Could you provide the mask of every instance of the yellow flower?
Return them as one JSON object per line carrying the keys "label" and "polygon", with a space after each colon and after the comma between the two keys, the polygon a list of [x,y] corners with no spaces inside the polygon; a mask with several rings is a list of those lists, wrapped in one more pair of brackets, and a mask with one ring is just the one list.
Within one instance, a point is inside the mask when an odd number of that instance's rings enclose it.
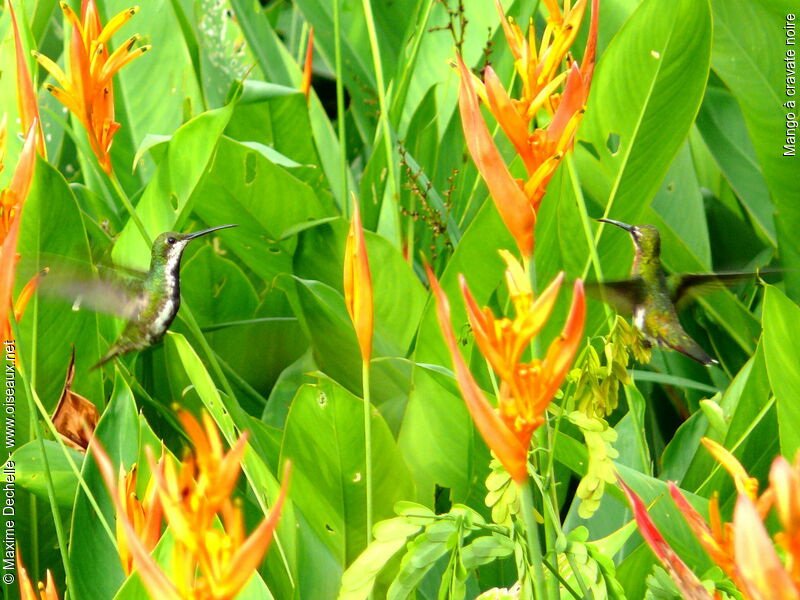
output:
{"label": "yellow flower", "polygon": [[[117,515],[117,521],[125,536],[125,546],[145,586],[153,597],[166,600],[230,600],[238,594],[263,560],[277,525],[288,487],[290,466],[287,461],[280,493],[269,514],[249,536],[245,535],[244,519],[238,503],[231,498],[239,474],[248,436],[244,433],[228,452],[224,451],[219,433],[210,417],[204,413],[202,425],[188,413],[182,412],[179,417],[195,450],[186,456],[178,467],[167,461],[160,468],[147,448],[151,472],[165,519],[175,540],[170,572],[166,574],[150,555],[146,536],[150,529],[145,526],[138,531],[125,502],[130,496],[114,481],[112,465],[104,451],[94,442],[94,452],[107,486],[111,492]],[[215,526],[218,518],[223,527]]]}

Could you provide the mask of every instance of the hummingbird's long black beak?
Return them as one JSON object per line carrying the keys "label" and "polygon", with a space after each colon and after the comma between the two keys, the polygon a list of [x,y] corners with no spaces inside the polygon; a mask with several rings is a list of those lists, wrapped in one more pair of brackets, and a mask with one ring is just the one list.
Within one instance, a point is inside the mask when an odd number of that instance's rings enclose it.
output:
{"label": "hummingbird's long black beak", "polygon": [[621,228],[629,232],[629,233],[633,231],[634,226],[618,221],[610,219],[605,218],[601,218],[596,221],[612,224]]}
{"label": "hummingbird's long black beak", "polygon": [[187,240],[191,240],[196,238],[219,230],[228,228],[237,227],[239,224],[228,224],[226,225],[218,226],[210,228],[189,234],[183,239]]}

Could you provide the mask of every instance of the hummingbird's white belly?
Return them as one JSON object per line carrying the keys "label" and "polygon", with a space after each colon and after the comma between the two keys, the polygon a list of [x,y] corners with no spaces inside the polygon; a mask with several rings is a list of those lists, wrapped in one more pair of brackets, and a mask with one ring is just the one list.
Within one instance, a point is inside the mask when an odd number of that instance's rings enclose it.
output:
{"label": "hummingbird's white belly", "polygon": [[643,305],[639,305],[634,310],[634,319],[633,317],[634,324],[641,332],[645,333],[645,309]]}
{"label": "hummingbird's white belly", "polygon": [[177,311],[176,301],[175,301],[170,294],[158,308],[151,330],[155,332],[163,332],[168,327]]}

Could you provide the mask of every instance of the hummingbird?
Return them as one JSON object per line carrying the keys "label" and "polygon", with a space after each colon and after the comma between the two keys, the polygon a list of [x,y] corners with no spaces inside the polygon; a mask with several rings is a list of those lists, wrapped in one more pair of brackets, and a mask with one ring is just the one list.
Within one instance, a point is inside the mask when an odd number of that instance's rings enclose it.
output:
{"label": "hummingbird", "polygon": [[718,364],[718,361],[709,356],[683,329],[677,315],[677,308],[683,305],[694,296],[720,288],[724,285],[737,282],[752,276],[752,272],[727,272],[723,273],[666,275],[662,267],[660,258],[661,246],[659,230],[651,225],[631,225],[610,219],[602,218],[597,221],[612,224],[630,233],[634,246],[634,258],[629,279],[587,285],[587,290],[621,310],[633,314],[634,325],[641,331],[648,343],[673,349],[704,365]]}
{"label": "hummingbird", "polygon": [[74,311],[85,305],[95,310],[113,313],[127,320],[122,332],[99,361],[90,370],[100,367],[109,361],[130,352],[144,349],[160,341],[175,318],[181,303],[180,290],[180,266],[183,252],[192,240],[216,231],[237,226],[230,224],[210,228],[187,234],[172,232],[164,232],[156,238],[152,245],[150,267],[143,279],[125,280],[115,277],[113,281],[109,277],[95,278],[87,282],[86,278],[68,273],[50,280],[56,285],[52,292],[62,296],[77,297],[73,305]]}

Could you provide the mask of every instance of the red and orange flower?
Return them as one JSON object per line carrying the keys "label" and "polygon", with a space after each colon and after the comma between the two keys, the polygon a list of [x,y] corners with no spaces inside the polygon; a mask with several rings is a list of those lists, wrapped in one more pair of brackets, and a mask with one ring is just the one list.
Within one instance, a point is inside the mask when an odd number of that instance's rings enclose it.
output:
{"label": "red and orange flower", "polygon": [[[757,480],[749,476],[743,467],[729,451],[714,441],[703,438],[703,443],[734,478],[738,494],[732,522],[722,522],[716,494],[709,503],[709,523],[693,508],[675,484],[670,483],[670,494],[700,543],[714,562],[728,575],[746,600],[800,600],[800,453],[792,465],[780,455],[773,462],[769,478],[769,487],[759,495]],[[711,599],[711,593],[697,590],[696,578],[684,570],[685,566],[661,537],[637,496],[621,482],[634,509],[634,516],[645,540],[668,570],[685,597]],[[779,555],[764,523],[774,507],[781,529],[773,538],[782,551]]]}

